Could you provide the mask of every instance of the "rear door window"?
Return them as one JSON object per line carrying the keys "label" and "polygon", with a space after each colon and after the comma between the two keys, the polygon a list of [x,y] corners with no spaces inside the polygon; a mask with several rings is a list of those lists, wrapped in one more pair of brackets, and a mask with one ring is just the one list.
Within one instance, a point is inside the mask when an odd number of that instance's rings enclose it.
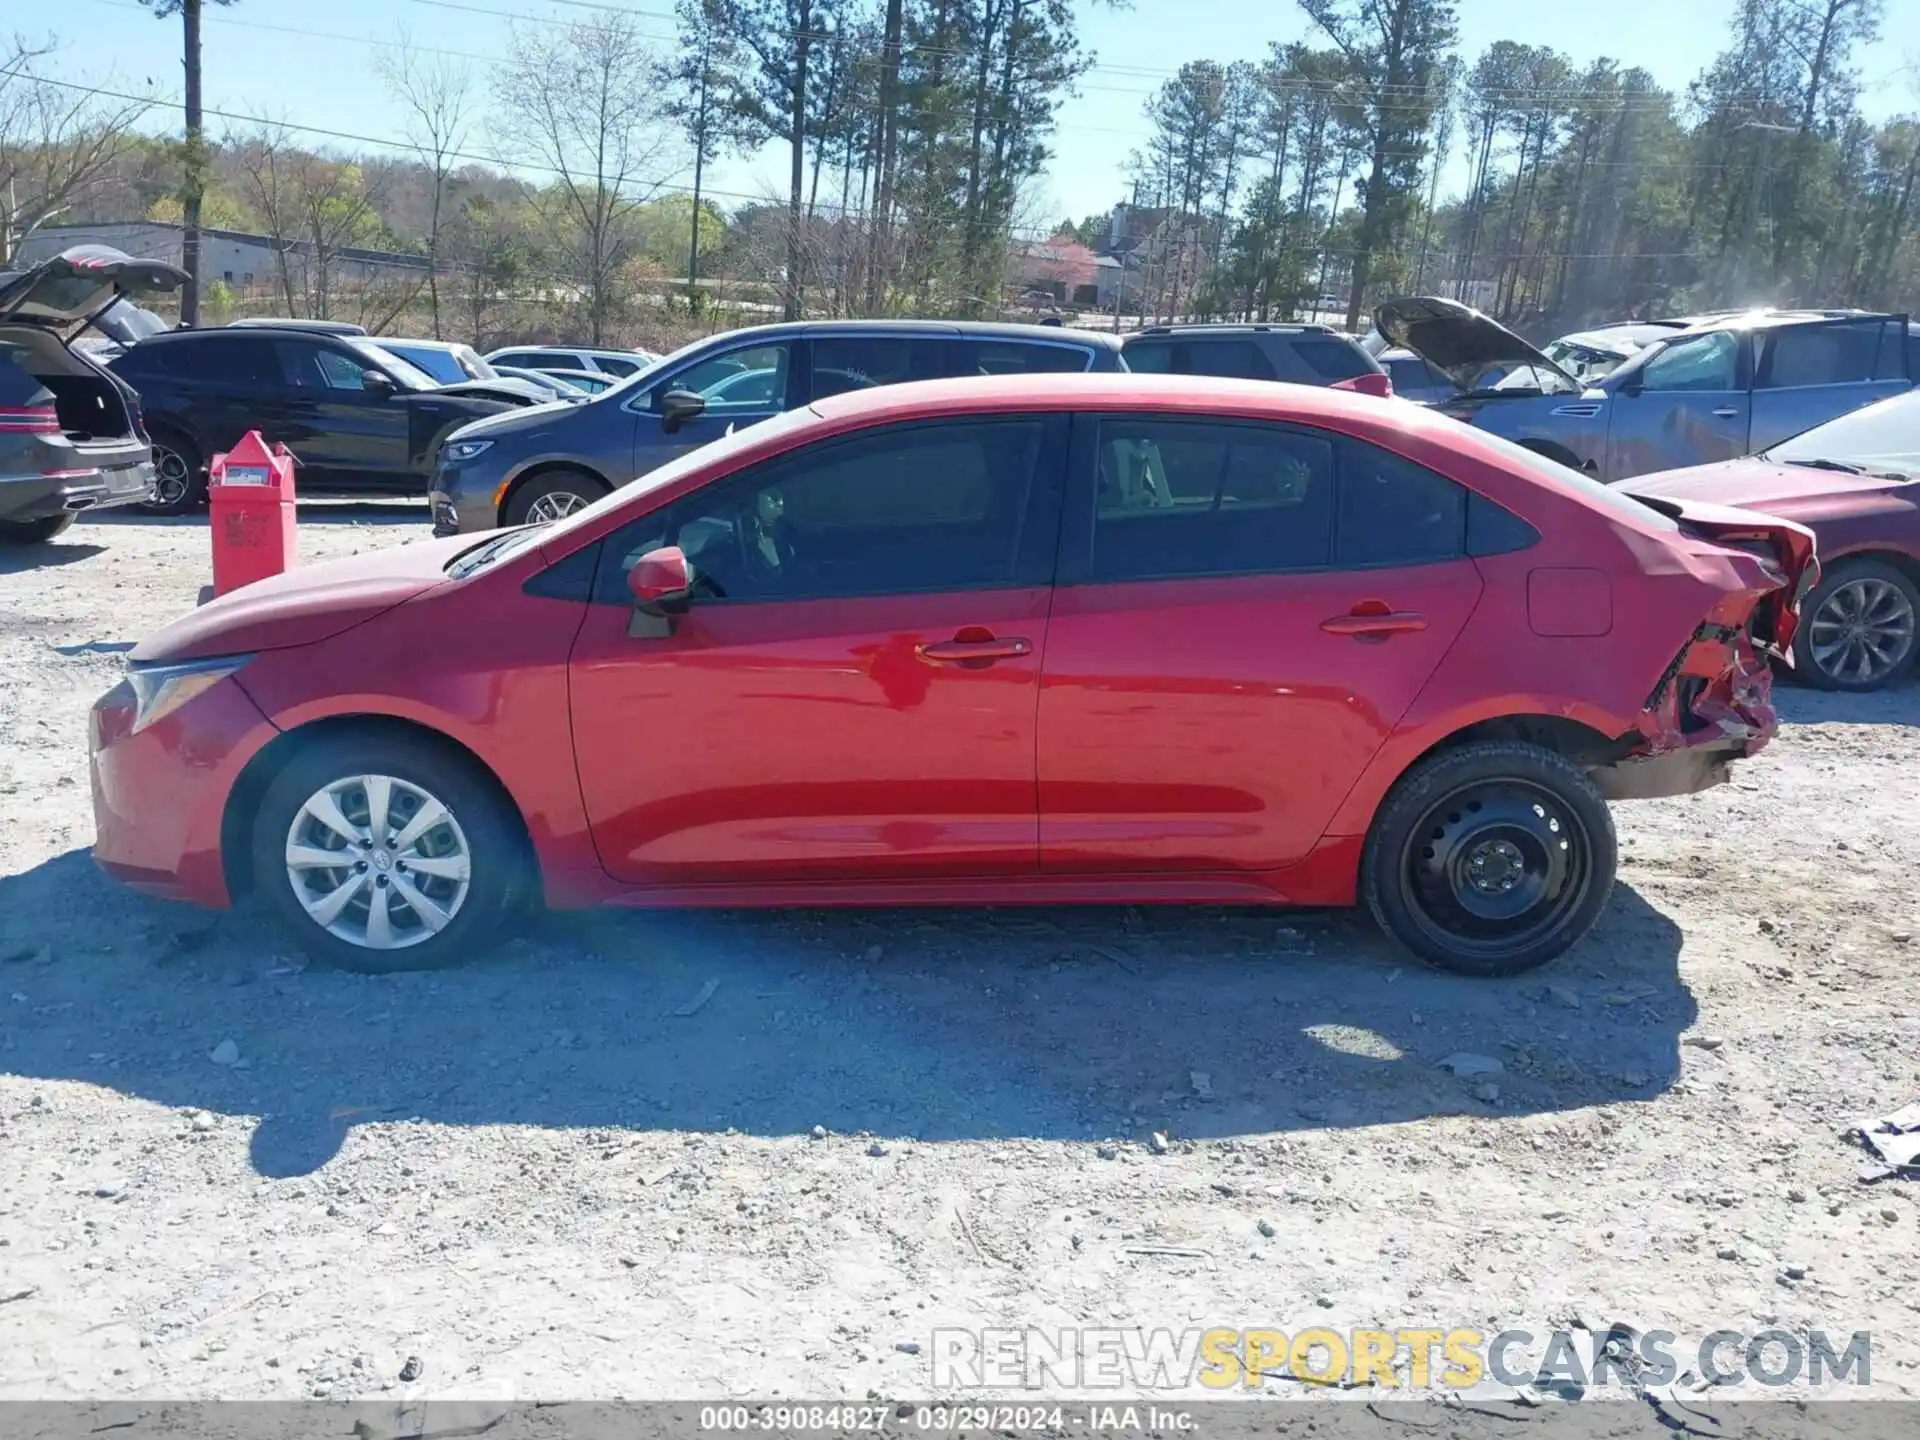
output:
{"label": "rear door window", "polygon": [[946,338],[889,335],[823,336],[812,340],[812,400],[846,392],[936,377],[942,373],[942,352]]}
{"label": "rear door window", "polygon": [[1890,328],[1886,322],[1876,320],[1779,328],[1767,334],[1755,387],[1769,389],[1868,382],[1879,378],[1903,378],[1895,362],[1894,347],[1883,346],[1883,333]]}
{"label": "rear door window", "polygon": [[1222,337],[1153,339],[1129,343],[1124,352],[1129,370],[1142,373],[1163,373],[1263,380],[1276,380],[1277,373],[1258,343],[1247,337]]}
{"label": "rear door window", "polygon": [[1276,572],[1322,568],[1331,560],[1334,515],[1333,446],[1329,439],[1278,427],[1205,421],[1127,418],[1100,423],[1089,576],[1096,582]]}
{"label": "rear door window", "polygon": [[1373,372],[1374,368],[1358,345],[1329,336],[1306,335],[1290,341],[1290,348],[1316,380],[1330,384]]}
{"label": "rear door window", "polygon": [[263,338],[224,337],[206,343],[156,347],[154,356],[169,363],[155,367],[180,379],[190,379],[214,385],[242,388],[279,388],[287,382],[278,352],[279,342]]}
{"label": "rear door window", "polygon": [[1090,350],[1068,345],[1001,340],[966,340],[957,343],[957,357],[951,373],[958,375],[991,375],[1082,372],[1090,368],[1094,357]]}

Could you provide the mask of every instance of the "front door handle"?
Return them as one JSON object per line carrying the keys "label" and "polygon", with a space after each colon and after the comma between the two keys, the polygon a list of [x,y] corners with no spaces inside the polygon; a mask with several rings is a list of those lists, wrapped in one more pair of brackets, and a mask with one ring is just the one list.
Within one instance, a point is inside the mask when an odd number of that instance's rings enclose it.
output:
{"label": "front door handle", "polygon": [[1738,409],[1733,407],[1721,407],[1713,410],[1712,413],[1716,418],[1736,418],[1739,413]]}
{"label": "front door handle", "polygon": [[1395,634],[1424,631],[1427,627],[1427,618],[1420,613],[1395,611],[1385,608],[1357,608],[1352,612],[1322,620],[1320,628],[1326,633],[1364,639],[1384,639]]}
{"label": "front door handle", "polygon": [[978,627],[966,627],[950,641],[920,643],[915,648],[917,656],[925,662],[937,664],[977,664],[1030,655],[1033,649],[1031,640],[1017,637],[996,637]]}

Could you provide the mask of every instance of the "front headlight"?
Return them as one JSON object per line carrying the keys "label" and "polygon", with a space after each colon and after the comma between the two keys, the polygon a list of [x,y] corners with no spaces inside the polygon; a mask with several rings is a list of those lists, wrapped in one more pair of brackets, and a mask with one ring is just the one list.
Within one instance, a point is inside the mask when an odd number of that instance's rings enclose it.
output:
{"label": "front headlight", "polygon": [[475,458],[490,448],[494,442],[485,439],[479,440],[450,441],[443,446],[441,453],[443,458],[457,463],[467,461]]}
{"label": "front headlight", "polygon": [[135,697],[136,709],[129,733],[137,733],[164,718],[237,671],[252,658],[249,654],[171,663],[138,664],[129,666],[127,679]]}

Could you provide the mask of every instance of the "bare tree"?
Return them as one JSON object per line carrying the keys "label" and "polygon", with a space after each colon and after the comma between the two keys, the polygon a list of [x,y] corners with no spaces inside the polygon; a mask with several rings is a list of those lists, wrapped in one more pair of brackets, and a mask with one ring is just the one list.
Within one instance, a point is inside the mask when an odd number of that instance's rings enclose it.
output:
{"label": "bare tree", "polygon": [[52,52],[52,44],[35,44],[16,36],[0,61],[0,264],[10,261],[21,243],[42,224],[88,197],[112,179],[119,162],[131,147],[132,127],[151,106],[146,101],[112,101],[85,87],[69,85],[37,73],[39,64]]}
{"label": "bare tree", "polygon": [[434,339],[444,339],[439,282],[442,266],[443,233],[455,163],[465,143],[472,86],[471,70],[446,56],[428,58],[414,47],[403,30],[393,51],[383,54],[378,62],[380,73],[397,95],[406,113],[406,135],[430,172],[431,194],[425,247],[429,264],[426,280]]}
{"label": "bare tree", "polygon": [[241,193],[273,244],[276,271],[288,316],[300,316],[293,270],[293,244],[299,228],[299,208],[294,170],[297,157],[290,133],[284,126],[268,123],[245,135],[228,135],[224,146],[231,159]]}
{"label": "bare tree", "polygon": [[623,270],[637,252],[635,210],[658,194],[682,169],[680,136],[659,105],[659,60],[624,14],[606,14],[558,32],[530,26],[520,30],[501,74],[500,108],[509,119],[500,138],[523,162],[541,167],[558,177],[535,196],[561,253],[582,289],[592,343],[602,343],[618,307]]}

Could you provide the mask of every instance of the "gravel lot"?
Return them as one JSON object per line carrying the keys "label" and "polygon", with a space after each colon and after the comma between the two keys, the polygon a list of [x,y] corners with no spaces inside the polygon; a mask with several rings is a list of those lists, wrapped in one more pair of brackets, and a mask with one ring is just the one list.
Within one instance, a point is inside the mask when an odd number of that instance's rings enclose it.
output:
{"label": "gravel lot", "polygon": [[[1920,1184],[1864,1184],[1846,1125],[1920,1099],[1920,689],[1856,700],[1784,687],[1782,736],[1730,786],[1697,798],[1622,806],[1623,883],[1596,934],[1548,971],[1508,982],[1455,979],[1412,966],[1355,917],[1237,910],[615,914],[551,918],[464,971],[374,979],[304,968],[257,915],[213,915],[135,897],[93,871],[83,717],[137,638],[192,602],[208,575],[205,524],[105,517],[0,560],[0,1398],[925,1396],[930,1332],[939,1326],[1332,1326],[1626,1321],[1696,1336],[1717,1328],[1872,1330],[1874,1394],[1920,1398]],[[300,543],[310,559],[425,537],[423,508],[307,506]],[[1501,1073],[1459,1079],[1437,1063],[1461,1051],[1498,1059]]]}

